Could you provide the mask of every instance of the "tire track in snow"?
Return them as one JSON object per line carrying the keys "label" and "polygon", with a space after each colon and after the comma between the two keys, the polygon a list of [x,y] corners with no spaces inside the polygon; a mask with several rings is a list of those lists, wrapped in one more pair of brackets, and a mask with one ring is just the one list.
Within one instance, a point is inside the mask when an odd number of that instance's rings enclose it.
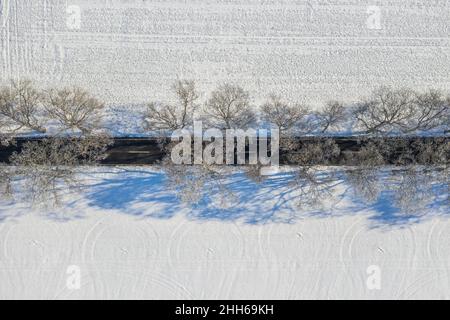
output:
{"label": "tire track in snow", "polygon": [[1,49],[2,47],[2,61],[3,59],[2,67],[3,71],[2,75],[3,81],[9,77],[11,71],[10,50],[10,0],[3,0],[2,3],[2,39],[1,37],[2,44]]}
{"label": "tire track in snow", "polygon": [[[166,276],[157,270],[159,259],[159,234],[155,231],[150,233],[147,231],[148,223],[143,226],[138,224],[134,221],[129,223],[105,223],[103,218],[93,226],[86,236],[83,245],[84,264],[88,266],[95,296],[106,298],[116,298],[116,296],[137,296],[138,291],[141,295],[145,294],[144,288],[150,283],[156,284],[160,288],[153,288],[149,290],[167,290],[174,297],[192,298],[192,294],[179,282]],[[112,292],[109,287],[118,287],[120,292]],[[110,261],[115,261],[114,265],[110,265]],[[127,290],[121,295],[120,290]],[[154,265],[147,265],[151,261]],[[156,247],[148,247],[154,244]],[[127,271],[134,270],[134,272]]]}
{"label": "tire track in snow", "polygon": [[[414,299],[419,292],[423,292],[425,287],[431,284],[440,282],[440,269],[438,261],[433,256],[430,244],[430,240],[435,232],[435,228],[439,225],[440,221],[438,220],[433,222],[426,236],[426,243],[422,251],[418,251],[417,241],[416,239],[417,235],[409,226],[408,229],[414,237],[414,251],[411,257],[407,259],[413,263],[409,268],[409,272],[415,273],[416,275],[412,282],[408,283],[404,280],[405,285],[403,286],[402,290],[397,297],[399,299]],[[425,263],[424,267],[415,265],[416,260],[417,262],[416,255],[420,252],[424,253],[423,257],[427,258],[418,262]]]}
{"label": "tire track in snow", "polygon": [[[91,85],[107,103],[141,102],[148,98],[141,80],[150,77],[160,91],[182,72],[192,70],[203,90],[208,90],[217,82],[230,77],[247,85],[254,96],[264,95],[267,90],[282,91],[293,98],[315,101],[329,98],[354,99],[367,93],[385,78],[401,86],[421,86],[433,83],[440,87],[448,83],[447,56],[443,54],[448,46],[448,37],[445,33],[445,23],[448,19],[448,3],[429,4],[415,1],[394,2],[383,14],[387,24],[383,31],[367,30],[364,26],[367,5],[353,1],[349,4],[329,4],[317,7],[303,3],[289,4],[281,0],[262,6],[256,2],[230,4],[212,0],[210,6],[166,4],[159,1],[147,1],[145,5],[138,5],[136,1],[127,5],[114,1],[107,6],[82,2],[86,7],[82,30],[73,32],[64,26],[66,15],[64,3],[55,0],[25,1],[3,0],[4,7],[21,4],[19,15],[32,16],[33,22],[27,31],[35,53],[31,62],[36,61],[34,78],[45,86],[53,84],[65,73],[63,85],[80,84]],[[3,66],[11,72],[11,55],[14,73],[16,56],[4,49]],[[267,8],[281,9],[284,20],[280,23],[279,16]],[[295,86],[306,84],[299,97]],[[417,22],[417,28],[411,29],[404,22]],[[143,51],[152,51],[152,59],[147,59]],[[323,65],[321,74],[316,73],[317,65]],[[183,28],[178,27],[180,16],[183,21]],[[65,58],[61,57],[65,47],[68,51]],[[428,62],[425,69],[421,59]],[[299,25],[298,17],[304,18]],[[242,26],[243,17],[248,18]],[[159,17],[154,12],[162,12]],[[41,46],[49,46],[45,51]],[[387,6],[381,1],[380,6]]]}
{"label": "tire track in snow", "polygon": [[363,231],[367,231],[366,227],[363,227],[363,222],[367,217],[362,217],[355,220],[345,231],[341,239],[339,250],[339,261],[341,264],[345,273],[350,276],[350,269],[348,265],[347,261],[353,261],[353,257],[352,252],[354,242],[359,233]]}
{"label": "tire track in snow", "polygon": [[[97,231],[97,229],[101,230],[107,227],[103,225],[106,217],[95,222],[93,226],[87,231],[82,243],[81,254],[82,263],[85,268],[87,268],[88,278],[92,279],[93,288],[94,292],[93,291],[94,296],[101,297],[103,296],[96,294],[99,288],[97,286],[96,279],[97,281],[96,272],[96,264],[94,263],[92,249],[93,245],[89,242],[91,237],[96,237],[96,233],[101,231]],[[93,242],[95,243],[95,239]]]}
{"label": "tire track in snow", "polygon": [[8,237],[13,227],[12,225],[8,224],[1,223],[0,226],[0,233],[1,237],[0,241],[2,249],[0,252],[0,261],[7,261],[9,257],[8,258],[8,254],[7,245]]}
{"label": "tire track in snow", "polygon": [[[417,269],[412,265],[405,265],[406,262],[413,263],[415,262],[417,251],[417,244],[416,235],[413,229],[409,226],[404,229],[402,229],[401,236],[399,243],[398,242],[399,247],[394,249],[401,249],[401,253],[405,256],[395,257],[394,262],[397,262],[396,268],[391,272],[396,272],[397,278],[394,283],[395,283],[396,291],[393,291],[394,299],[398,300],[403,298],[410,293],[406,290],[408,290],[408,286],[407,282],[408,278],[407,274],[417,272]],[[412,244],[410,248],[408,248],[407,244]],[[406,236],[408,231],[409,237]],[[406,269],[409,272],[405,272]]]}
{"label": "tire track in snow", "polygon": [[427,259],[433,262],[434,272],[438,274],[437,281],[447,284],[447,296],[442,298],[448,299],[450,295],[450,248],[450,222],[439,219],[434,221],[430,230],[428,234],[427,241]]}
{"label": "tire track in snow", "polygon": [[[217,287],[217,295],[228,295],[234,288],[234,284],[230,278],[236,277],[241,264],[245,262],[245,244],[244,235],[238,225],[234,223],[227,223],[226,245],[224,244],[222,234],[210,233],[216,222],[197,223],[188,220],[184,220],[176,224],[178,225],[169,235],[167,247],[167,255],[169,270],[178,277],[185,277],[180,271],[185,268],[192,268],[198,261],[202,261],[201,266],[204,271],[202,273],[204,277],[220,274],[220,276],[214,280]],[[228,257],[228,261],[224,260]]]}

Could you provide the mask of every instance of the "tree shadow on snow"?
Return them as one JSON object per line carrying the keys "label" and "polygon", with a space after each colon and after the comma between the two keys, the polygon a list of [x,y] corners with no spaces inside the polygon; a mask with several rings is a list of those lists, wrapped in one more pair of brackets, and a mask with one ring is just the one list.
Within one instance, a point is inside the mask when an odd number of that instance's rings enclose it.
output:
{"label": "tree shadow on snow", "polygon": [[[162,172],[155,172],[130,170],[116,173],[93,186],[87,197],[91,206],[106,209],[114,209],[124,213],[137,216],[164,219],[172,218],[177,214],[185,214],[190,220],[205,221],[241,221],[248,224],[287,223],[294,223],[299,220],[309,218],[339,217],[351,215],[366,215],[373,227],[405,226],[424,221],[429,216],[446,216],[450,214],[448,200],[445,196],[446,187],[445,183],[435,184],[429,191],[429,200],[424,206],[418,206],[414,197],[407,199],[399,199],[393,190],[382,190],[370,201],[359,196],[355,190],[355,186],[349,186],[343,173],[339,173],[325,183],[320,183],[312,188],[307,181],[299,179],[293,172],[276,173],[266,177],[258,183],[249,178],[242,172],[236,172],[227,176],[222,185],[218,186],[217,181],[207,181],[197,190],[187,190],[198,194],[197,201],[190,202],[180,200],[180,193],[185,192],[180,188],[169,188],[166,174]],[[412,206],[402,208],[398,203],[413,201]],[[340,187],[339,192],[335,190]]]}
{"label": "tree shadow on snow", "polygon": [[[318,170],[312,174],[303,174],[293,171],[287,171],[270,174],[256,181],[243,171],[234,171],[223,176],[216,176],[204,179],[195,175],[183,177],[181,184],[174,184],[165,172],[146,168],[122,168],[106,169],[102,167],[85,175],[94,182],[84,188],[79,197],[64,203],[66,211],[76,212],[82,202],[86,207],[82,209],[88,214],[90,208],[104,210],[112,210],[122,214],[143,218],[169,219],[177,215],[184,215],[192,221],[208,221],[241,222],[253,225],[273,223],[294,223],[303,219],[337,217],[356,215],[366,216],[372,228],[388,227],[402,227],[422,222],[429,218],[438,216],[445,217],[450,216],[448,193],[448,185],[445,181],[435,182],[410,173],[391,175],[384,173],[374,176],[367,172],[360,172],[353,176],[344,170]],[[9,204],[3,206],[0,223],[8,217],[5,212],[14,212],[13,207]],[[61,219],[56,216],[47,211],[48,219]],[[78,215],[72,219],[83,218]]]}
{"label": "tree shadow on snow", "polygon": [[166,192],[165,183],[165,176],[162,172],[157,172],[141,170],[122,170],[102,179],[102,181],[90,187],[90,190],[86,196],[89,206],[110,210],[118,210],[123,213],[142,217],[149,216],[161,218],[169,218],[179,212],[179,204],[177,200],[176,195]]}

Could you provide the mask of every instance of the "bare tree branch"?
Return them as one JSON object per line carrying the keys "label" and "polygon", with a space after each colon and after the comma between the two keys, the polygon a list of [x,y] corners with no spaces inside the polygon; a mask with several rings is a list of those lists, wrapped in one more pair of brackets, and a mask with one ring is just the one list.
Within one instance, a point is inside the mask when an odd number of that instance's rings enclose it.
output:
{"label": "bare tree branch", "polygon": [[250,105],[249,93],[240,87],[228,84],[223,84],[213,91],[210,98],[205,105],[204,112],[208,122],[212,126],[221,129],[246,129],[257,119]]}
{"label": "bare tree branch", "polygon": [[68,131],[72,133],[79,131],[84,134],[88,134],[101,127],[101,112],[104,108],[104,104],[92,96],[86,91],[80,88],[74,87],[73,88],[55,89],[48,90],[45,94],[44,106],[49,118],[55,119],[61,127],[61,131]]}
{"label": "bare tree branch", "polygon": [[419,131],[428,131],[440,127],[449,126],[450,110],[450,97],[445,97],[441,92],[434,90],[429,90],[428,92],[417,94],[414,105],[414,114],[405,125],[402,129],[403,132],[408,133]]}
{"label": "bare tree branch", "polygon": [[338,127],[340,124],[346,120],[346,110],[343,104],[337,101],[329,101],[324,107],[323,109],[315,113],[315,115],[318,121],[321,132],[324,133],[331,129]]}
{"label": "bare tree branch", "polygon": [[11,80],[10,86],[4,86],[0,88],[0,132],[3,136],[12,135],[24,128],[36,131],[42,133],[47,132],[43,125],[44,118],[40,116],[41,110],[41,104],[42,96],[33,86],[32,82],[29,80],[15,81]]}
{"label": "bare tree branch", "polygon": [[357,125],[368,133],[377,134],[387,134],[401,131],[406,125],[407,121],[414,116],[415,93],[413,91],[405,89],[395,90],[389,87],[381,87],[373,92],[372,96],[367,100],[358,105],[355,111],[355,117],[357,121]]}
{"label": "bare tree branch", "polygon": [[298,129],[301,131],[311,131],[309,130],[304,130],[308,127],[307,124],[306,117],[310,111],[305,107],[301,106],[297,104],[292,105],[282,100],[281,97],[272,94],[269,99],[261,108],[262,115],[262,119],[277,126],[280,131],[280,135],[282,136],[288,133],[292,132],[293,129]]}
{"label": "bare tree branch", "polygon": [[188,128],[192,124],[194,112],[197,108],[197,101],[199,97],[194,81],[190,80],[179,80],[173,84],[172,89],[176,96],[179,102],[177,105],[165,104],[154,102],[149,103],[146,111],[143,117],[144,126],[147,131],[174,131],[178,129]]}
{"label": "bare tree branch", "polygon": [[81,138],[61,138],[57,137],[44,139],[40,141],[27,142],[23,147],[20,153],[14,153],[10,159],[11,163],[15,168],[15,175],[22,177],[23,187],[21,190],[32,203],[36,204],[45,203],[49,204],[53,203],[56,205],[60,204],[60,193],[83,185],[77,178],[77,167],[85,165],[94,165],[105,156],[106,147],[110,141],[108,136],[89,136]]}

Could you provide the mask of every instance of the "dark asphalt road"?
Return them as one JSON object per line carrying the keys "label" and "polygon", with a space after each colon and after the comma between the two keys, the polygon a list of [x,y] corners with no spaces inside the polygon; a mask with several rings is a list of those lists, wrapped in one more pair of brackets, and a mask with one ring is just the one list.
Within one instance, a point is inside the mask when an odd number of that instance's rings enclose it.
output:
{"label": "dark asphalt road", "polygon": [[[114,138],[114,143],[108,147],[107,157],[100,163],[106,165],[149,165],[154,164],[164,158],[165,154],[156,138]],[[337,165],[346,165],[352,153],[358,152],[361,148],[368,140],[355,137],[335,137],[331,138],[337,143],[341,151],[341,156],[332,164]],[[19,152],[24,143],[31,141],[39,141],[39,138],[16,138],[16,144],[6,147],[0,145],[0,162],[7,163],[9,158],[13,152]],[[409,137],[411,138],[371,138],[371,140],[377,140],[382,139],[383,143],[387,143],[395,145],[399,143],[399,140],[406,140],[411,142],[417,139],[423,139],[427,140],[440,139],[435,137],[427,138]],[[289,164],[286,158],[286,153],[293,153],[300,152],[300,147],[296,150],[281,150],[280,155],[280,164]],[[295,139],[301,144],[309,143],[325,138],[315,137],[303,137]],[[450,141],[450,137],[446,136],[444,142]]]}

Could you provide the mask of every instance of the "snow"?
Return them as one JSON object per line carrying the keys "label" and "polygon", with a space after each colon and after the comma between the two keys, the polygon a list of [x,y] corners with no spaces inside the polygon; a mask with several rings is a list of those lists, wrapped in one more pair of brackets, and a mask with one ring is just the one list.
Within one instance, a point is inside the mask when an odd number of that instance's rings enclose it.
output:
{"label": "snow", "polygon": [[[169,88],[174,79],[191,78],[197,81],[204,95],[222,81],[231,81],[248,88],[256,102],[266,98],[271,91],[313,105],[320,105],[331,98],[351,102],[367,94],[375,87],[382,85],[406,86],[421,90],[429,88],[448,90],[450,82],[449,34],[450,6],[449,1],[407,0],[384,1],[358,0],[341,1],[295,0],[232,0],[170,0],[166,1],[150,0],[107,1],[99,0],[40,0],[36,1],[4,0],[0,8],[1,45],[0,50],[1,67],[0,76],[2,80],[27,76],[35,80],[40,86],[79,85],[87,88],[114,107],[129,107],[153,100],[170,99]],[[378,6],[379,14],[373,13],[373,5]]]}
{"label": "snow", "polygon": [[[207,198],[195,206],[178,201],[175,191],[167,187],[165,175],[157,169],[136,167],[109,168],[90,169],[83,174],[85,187],[80,191],[67,190],[62,207],[49,208],[31,207],[25,202],[0,201],[0,298],[97,299],[101,298],[124,299],[298,299],[303,298],[342,299],[375,299],[450,298],[450,208],[444,204],[430,206],[416,215],[410,215],[394,207],[385,193],[373,204],[361,201],[346,183],[337,179],[333,185],[331,194],[318,209],[297,205],[300,195],[289,181],[290,168],[281,168],[276,172],[268,172],[262,184],[256,184],[237,172],[229,176],[229,187],[239,195],[239,202],[226,208],[216,206]],[[370,265],[381,269],[381,290],[370,290],[366,284]],[[81,273],[81,287],[75,290],[67,286],[68,269],[76,265]]]}
{"label": "snow", "polygon": [[[450,299],[450,224],[447,186],[437,186],[429,197],[432,203],[413,212],[401,210],[392,202],[393,192],[384,190],[373,204],[359,198],[355,189],[338,177],[319,208],[302,203],[302,192],[289,183],[289,173],[283,169],[265,172],[265,180],[259,185],[240,174],[232,174],[227,182],[240,201],[223,206],[221,195],[203,196],[197,205],[183,204],[165,183],[167,176],[153,168],[89,168],[81,175],[85,186],[80,190],[65,189],[62,207],[32,207],[22,197],[16,201],[0,198],[0,298],[74,299],[78,298],[221,299],[372,299]],[[271,92],[317,107],[329,100],[356,101],[381,84],[420,90],[431,88],[450,91],[450,1],[398,0],[383,1],[361,0],[189,0],[2,0],[0,4],[0,80],[29,77],[40,87],[75,85],[85,87],[107,103],[106,125],[116,136],[141,134],[141,113],[149,100],[172,100],[169,89],[174,80],[183,78],[194,79],[203,93],[201,100],[219,83],[229,81],[248,89],[256,105]],[[381,290],[372,290],[366,284],[375,265],[381,272]],[[67,285],[74,266],[81,271],[81,287],[77,289]]]}

